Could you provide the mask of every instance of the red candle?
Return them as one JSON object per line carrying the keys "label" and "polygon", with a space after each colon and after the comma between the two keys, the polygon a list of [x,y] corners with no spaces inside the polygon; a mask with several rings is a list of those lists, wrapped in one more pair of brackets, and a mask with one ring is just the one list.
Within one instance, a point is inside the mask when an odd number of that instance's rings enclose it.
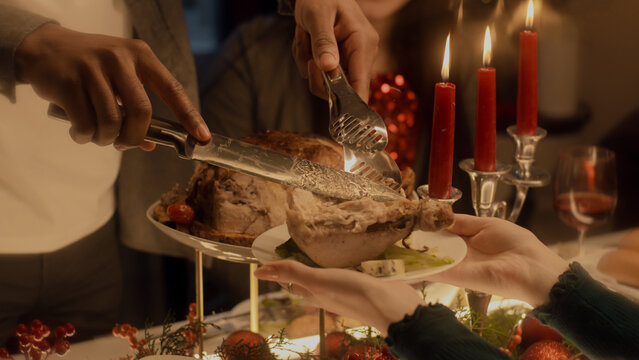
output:
{"label": "red candle", "polygon": [[439,199],[449,199],[452,183],[453,151],[454,145],[455,96],[455,85],[451,83],[447,82],[449,75],[449,51],[450,33],[447,38],[442,75],[443,82],[437,83],[435,87],[435,94],[431,140],[431,145],[429,167],[429,197]]}
{"label": "red candle", "polygon": [[534,12],[532,0],[530,0],[528,6],[526,21],[526,29],[520,33],[519,65],[518,82],[517,115],[517,134],[520,136],[533,136],[537,134],[537,33],[532,31],[531,32]]}
{"label": "red candle", "polygon": [[474,163],[474,169],[481,171],[495,171],[496,153],[496,73],[495,68],[489,67],[491,58],[491,42],[489,28],[487,26],[484,44],[483,67],[478,70],[477,89],[476,124],[475,140]]}

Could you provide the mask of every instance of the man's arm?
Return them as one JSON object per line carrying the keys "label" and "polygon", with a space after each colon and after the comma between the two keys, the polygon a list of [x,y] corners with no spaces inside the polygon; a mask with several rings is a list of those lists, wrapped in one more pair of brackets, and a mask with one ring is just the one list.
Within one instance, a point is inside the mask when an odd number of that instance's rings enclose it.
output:
{"label": "man's arm", "polygon": [[321,72],[328,72],[335,69],[341,63],[352,86],[364,101],[368,101],[371,74],[373,63],[378,50],[379,36],[364,14],[355,0],[279,0],[279,12],[283,14],[293,14],[296,22],[295,38],[293,42],[292,51],[300,73],[304,78],[309,80],[309,87],[316,96],[326,98],[327,94],[323,84]]}
{"label": "man's arm", "polygon": [[0,94],[9,98],[12,102],[16,102],[15,91],[16,82],[14,56],[16,51],[26,36],[43,25],[49,23],[55,23],[55,20],[49,19],[30,12],[19,9],[8,5],[0,4]]}
{"label": "man's arm", "polygon": [[[144,88],[145,84],[158,95],[171,109],[186,130],[198,140],[204,143],[210,139],[210,133],[200,114],[180,83],[160,61],[148,45],[144,41],[74,31],[63,27],[51,21],[5,5],[1,10],[10,10],[1,20],[11,20],[6,28],[3,23],[1,35],[4,39],[2,50],[3,68],[2,75],[7,81],[0,83],[7,86],[9,96],[13,95],[15,84],[21,82],[30,84],[39,96],[63,108],[69,116],[71,123],[70,136],[78,143],[93,142],[101,146],[113,144],[120,150],[138,146],[150,151],[155,145],[144,140],[152,115],[152,105]],[[16,21],[21,21],[17,31],[12,28]],[[4,19],[13,14],[17,19]],[[120,111],[120,103],[125,112]]]}

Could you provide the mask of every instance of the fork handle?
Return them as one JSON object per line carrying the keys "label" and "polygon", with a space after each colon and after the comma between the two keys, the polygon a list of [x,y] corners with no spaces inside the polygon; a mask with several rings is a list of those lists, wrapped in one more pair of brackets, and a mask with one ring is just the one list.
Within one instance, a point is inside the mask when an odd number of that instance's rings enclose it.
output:
{"label": "fork handle", "polygon": [[335,75],[333,78],[331,74],[326,72],[322,71],[322,73],[327,90],[329,99],[332,99],[332,93],[334,93],[337,98],[340,102],[355,101],[363,102],[359,96],[350,85],[340,64],[336,69],[332,71]]}

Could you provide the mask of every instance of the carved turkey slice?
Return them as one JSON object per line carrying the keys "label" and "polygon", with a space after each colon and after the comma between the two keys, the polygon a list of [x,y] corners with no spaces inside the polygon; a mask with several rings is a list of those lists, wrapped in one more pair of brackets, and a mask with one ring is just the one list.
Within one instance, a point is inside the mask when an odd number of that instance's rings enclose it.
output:
{"label": "carved turkey slice", "polygon": [[319,198],[311,193],[303,190],[296,189],[288,192],[289,209],[287,213],[287,226],[290,235],[299,248],[315,262],[324,267],[350,267],[359,265],[363,261],[374,259],[383,253],[388,246],[407,237],[413,230],[436,231],[451,225],[453,221],[453,213],[450,205],[425,199],[421,200],[402,199],[386,202],[379,202],[369,199],[338,202]]}

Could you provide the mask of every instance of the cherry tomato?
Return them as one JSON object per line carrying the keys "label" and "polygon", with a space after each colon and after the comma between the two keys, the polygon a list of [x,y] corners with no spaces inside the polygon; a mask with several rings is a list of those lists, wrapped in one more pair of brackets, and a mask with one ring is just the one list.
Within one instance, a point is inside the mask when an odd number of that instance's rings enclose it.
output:
{"label": "cherry tomato", "polygon": [[167,211],[169,216],[172,221],[179,224],[186,225],[191,224],[195,216],[195,212],[192,207],[183,202],[179,202],[168,206]]}

